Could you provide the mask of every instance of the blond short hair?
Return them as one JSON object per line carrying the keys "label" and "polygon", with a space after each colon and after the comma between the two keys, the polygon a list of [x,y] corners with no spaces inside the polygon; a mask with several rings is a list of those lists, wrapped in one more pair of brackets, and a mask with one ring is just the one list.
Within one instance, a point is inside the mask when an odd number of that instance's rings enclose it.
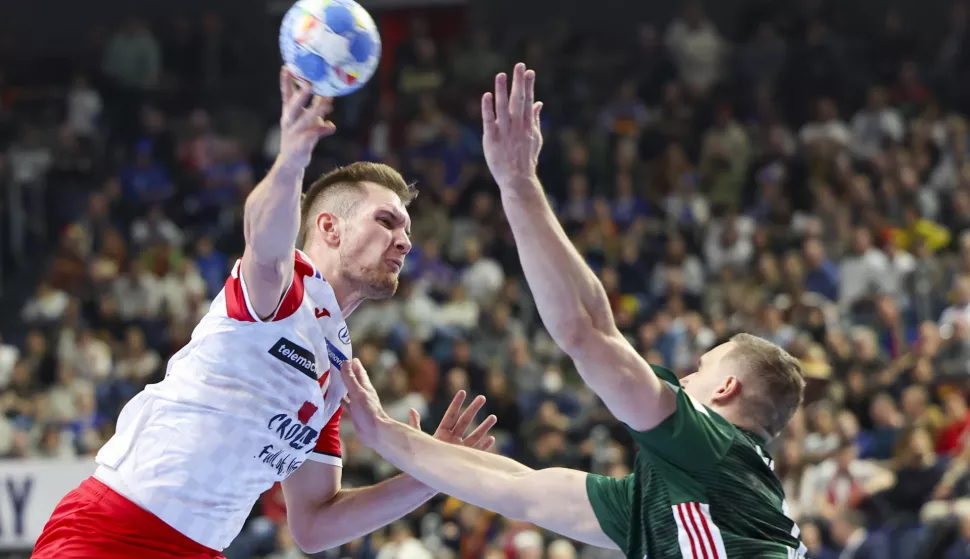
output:
{"label": "blond short hair", "polygon": [[800,362],[785,350],[776,344],[756,336],[743,333],[731,337],[734,347],[727,357],[734,360],[744,373],[743,382],[748,388],[742,396],[745,403],[745,413],[771,436],[775,436],[785,428],[803,401],[805,384]]}
{"label": "blond short hair", "polygon": [[370,182],[386,188],[395,193],[406,206],[417,196],[417,191],[413,184],[406,182],[398,171],[384,163],[364,162],[356,162],[349,165],[336,168],[317,179],[302,197],[301,208],[301,229],[297,246],[304,246],[309,229],[312,225],[311,214],[326,209],[338,215],[345,216],[352,212],[353,205],[360,199],[346,194],[363,193],[363,183]]}

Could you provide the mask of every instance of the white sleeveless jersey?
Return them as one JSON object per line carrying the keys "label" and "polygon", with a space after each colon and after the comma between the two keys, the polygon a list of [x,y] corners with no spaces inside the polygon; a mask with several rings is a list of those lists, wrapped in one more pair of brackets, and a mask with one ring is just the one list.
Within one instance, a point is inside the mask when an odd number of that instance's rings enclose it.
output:
{"label": "white sleeveless jersey", "polygon": [[272,319],[259,321],[248,299],[238,260],[223,289],[192,334],[191,341],[169,361],[165,379],[136,395],[121,411],[115,434],[98,453],[96,478],[196,542],[216,550],[225,549],[238,534],[257,499],[276,482],[284,480],[307,460],[341,466],[339,431],[340,403],[346,391],[339,374],[340,362],[351,357],[351,344],[347,327],[332,290],[302,252],[296,251],[294,278]]}

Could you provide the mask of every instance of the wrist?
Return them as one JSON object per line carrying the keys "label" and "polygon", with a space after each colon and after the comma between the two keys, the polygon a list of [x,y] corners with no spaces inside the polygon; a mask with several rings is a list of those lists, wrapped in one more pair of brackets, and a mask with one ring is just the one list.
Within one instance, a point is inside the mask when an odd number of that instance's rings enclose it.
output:
{"label": "wrist", "polygon": [[401,430],[407,426],[399,422],[392,419],[382,410],[381,415],[375,419],[375,436],[369,445],[375,451],[387,458],[396,454],[394,450],[403,447],[402,442],[406,442],[406,432]]}
{"label": "wrist", "polygon": [[281,153],[275,160],[270,172],[276,179],[282,182],[294,182],[299,183],[301,187],[305,170],[305,165],[291,157]]}
{"label": "wrist", "polygon": [[[400,469],[400,460],[411,453],[409,441],[409,436],[421,432],[405,424],[394,420],[385,414],[377,419],[374,439],[369,446],[391,464]],[[418,492],[424,500],[429,500],[439,493],[436,489],[432,488],[406,472],[399,474],[414,484],[413,490]]]}
{"label": "wrist", "polygon": [[527,175],[499,181],[499,187],[501,196],[506,199],[513,200],[526,199],[545,196],[540,182],[537,176],[533,175]]}

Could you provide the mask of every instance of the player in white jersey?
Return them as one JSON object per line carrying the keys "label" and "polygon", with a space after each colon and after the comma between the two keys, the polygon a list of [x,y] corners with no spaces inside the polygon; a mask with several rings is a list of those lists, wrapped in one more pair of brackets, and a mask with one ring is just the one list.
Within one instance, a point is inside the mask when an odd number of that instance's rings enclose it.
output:
{"label": "player in white jersey", "polygon": [[[325,175],[301,198],[303,175],[317,141],[335,130],[325,118],[332,101],[318,97],[307,107],[311,94],[281,72],[282,107],[280,154],[267,176],[250,194],[245,207],[245,252],[185,347],[170,359],[165,379],[135,396],[120,413],[116,433],[97,454],[97,472],[59,504],[35,546],[33,557],[66,559],[139,557],[145,559],[218,557],[237,535],[257,498],[276,482],[282,481],[289,528],[298,545],[309,553],[335,547],[396,520],[430,499],[437,492],[404,474],[366,489],[341,489],[340,404],[347,391],[338,372],[342,362],[352,357],[345,317],[364,300],[392,297],[404,259],[410,249],[408,203],[415,193],[396,171],[382,164],[357,163]],[[491,416],[466,437],[462,437],[485,400],[480,396],[462,413],[463,394],[458,394],[435,434],[440,440],[485,449],[495,442],[486,433],[496,420]]]}

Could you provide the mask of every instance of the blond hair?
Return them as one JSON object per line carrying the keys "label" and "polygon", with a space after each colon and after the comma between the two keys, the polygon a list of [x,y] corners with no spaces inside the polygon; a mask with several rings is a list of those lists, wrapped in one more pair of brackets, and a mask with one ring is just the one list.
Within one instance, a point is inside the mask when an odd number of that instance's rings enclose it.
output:
{"label": "blond hair", "polygon": [[398,171],[383,163],[365,162],[356,162],[349,165],[336,168],[317,179],[302,197],[301,208],[301,229],[297,244],[302,247],[305,243],[307,235],[312,225],[311,214],[320,211],[325,208],[337,215],[344,216],[350,215],[360,197],[346,195],[363,193],[363,183],[374,183],[391,190],[407,205],[417,196],[417,191],[412,184],[406,182]]}
{"label": "blond hair", "polygon": [[780,346],[759,337],[742,333],[730,338],[734,345],[727,357],[734,360],[744,372],[743,382],[748,388],[743,395],[745,413],[771,436],[775,436],[783,430],[803,401],[805,384],[800,362]]}

